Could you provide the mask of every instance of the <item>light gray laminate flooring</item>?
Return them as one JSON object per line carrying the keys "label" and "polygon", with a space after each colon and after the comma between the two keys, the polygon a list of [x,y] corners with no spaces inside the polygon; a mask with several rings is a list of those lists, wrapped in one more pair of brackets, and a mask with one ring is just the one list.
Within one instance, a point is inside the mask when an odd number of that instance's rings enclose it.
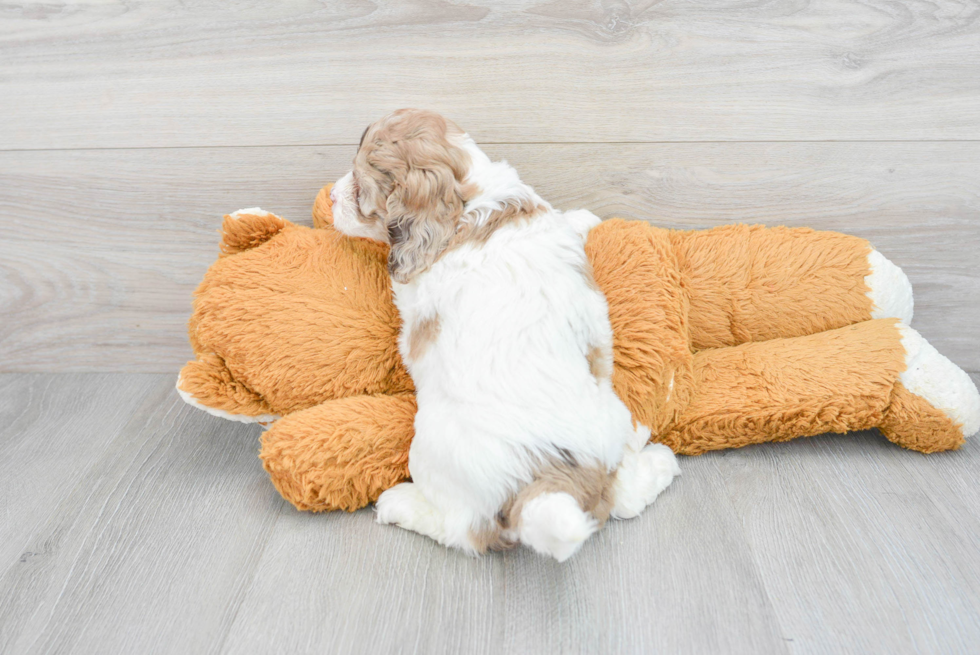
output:
{"label": "light gray laminate flooring", "polygon": [[184,404],[173,390],[173,376],[158,374],[0,374],[0,652],[201,653],[338,652],[388,653],[659,652],[971,652],[980,640],[980,447],[973,443],[956,452],[927,456],[901,450],[875,432],[820,437],[682,459],[683,475],[639,519],[611,523],[563,566],[522,549],[473,559],[405,530],[373,523],[371,510],[317,515],[297,512],[276,494],[256,457],[259,428],[219,420]]}
{"label": "light gray laminate flooring", "polygon": [[640,519],[612,523],[563,567],[522,550],[470,560],[413,534],[373,523],[371,513],[300,514],[276,495],[257,458],[259,429],[218,420],[183,404],[172,389],[177,370],[191,355],[185,332],[192,291],[217,252],[221,215],[257,205],[304,224],[318,188],[346,172],[365,124],[398,106],[422,106],[446,113],[556,206],[688,229],[745,221],[840,230],[864,236],[908,273],[917,294],[914,327],[965,370],[980,371],[980,14],[977,2],[826,2],[554,0],[337,0],[243,0],[221,3],[135,0],[126,2],[3,2],[0,13],[0,653],[901,653],[980,653],[980,443],[931,457],[903,451],[874,432],[803,440],[683,459],[684,474]]}

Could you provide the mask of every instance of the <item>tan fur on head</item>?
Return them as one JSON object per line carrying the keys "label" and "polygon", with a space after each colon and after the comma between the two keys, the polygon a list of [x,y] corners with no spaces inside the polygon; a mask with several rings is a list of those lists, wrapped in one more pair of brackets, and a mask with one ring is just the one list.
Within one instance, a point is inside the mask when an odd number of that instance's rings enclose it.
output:
{"label": "tan fur on head", "polygon": [[391,249],[388,262],[391,275],[396,282],[405,283],[431,266],[446,248],[455,234],[468,196],[473,193],[463,185],[470,163],[468,153],[450,141],[450,136],[463,134],[462,130],[435,112],[403,108],[368,126],[354,162],[354,175],[359,209],[365,220],[382,221],[388,234]]}

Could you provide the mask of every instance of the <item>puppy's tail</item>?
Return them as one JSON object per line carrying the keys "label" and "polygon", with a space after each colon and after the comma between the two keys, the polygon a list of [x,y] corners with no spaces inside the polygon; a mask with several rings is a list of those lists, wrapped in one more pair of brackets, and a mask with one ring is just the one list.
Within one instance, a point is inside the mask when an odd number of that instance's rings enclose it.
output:
{"label": "puppy's tail", "polygon": [[579,550],[586,539],[600,527],[599,522],[589,513],[583,511],[576,500],[569,493],[559,492],[550,492],[537,495],[526,502],[521,509],[519,535],[520,541],[542,554],[551,556],[562,563]]}

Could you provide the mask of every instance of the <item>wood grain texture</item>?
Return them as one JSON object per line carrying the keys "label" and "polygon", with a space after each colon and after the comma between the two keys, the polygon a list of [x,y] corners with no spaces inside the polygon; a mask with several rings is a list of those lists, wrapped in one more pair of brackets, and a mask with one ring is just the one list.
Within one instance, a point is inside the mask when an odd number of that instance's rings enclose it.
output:
{"label": "wood grain texture", "polygon": [[18,560],[26,564],[31,559],[49,555],[51,544],[41,544],[41,549],[33,550],[21,538],[38,531],[59,504],[80,482],[88,471],[101,457],[120,429],[131,419],[133,411],[159,387],[160,376],[144,375],[43,375],[39,376],[0,376],[0,534],[5,535],[0,546],[0,568]]}
{"label": "wood grain texture", "polygon": [[[927,456],[897,448],[875,432],[812,438],[681,459],[684,474],[637,520],[610,523],[563,566],[521,550],[471,559],[406,530],[374,524],[372,512],[299,514],[279,499],[256,459],[257,429],[210,417],[178,400],[171,375],[93,374],[0,374],[0,454],[25,464],[4,468],[3,491],[21,494],[3,507],[0,558],[0,650],[6,654],[88,652],[194,653],[343,652],[457,653],[574,652],[671,653],[972,652],[980,639],[980,491],[975,483],[980,450],[972,440],[959,451]],[[44,468],[41,444],[56,456]],[[21,456],[29,443],[38,443],[34,457]]]}
{"label": "wood grain texture", "polygon": [[191,355],[185,333],[192,291],[216,254],[223,213],[258,205],[304,224],[319,186],[345,173],[364,125],[397,106],[423,106],[448,114],[556,205],[685,229],[751,221],[838,230],[868,238],[908,273],[916,292],[915,328],[964,369],[980,370],[980,267],[980,9],[975,2],[788,2],[659,0],[394,0],[183,2],[132,1],[0,4],[0,371],[56,371],[60,374],[0,373],[0,652],[266,653],[281,652],[521,653],[525,652],[732,653],[976,652],[980,639],[980,444],[929,457],[901,450],[874,432],[773,444],[682,459],[683,475],[641,518],[611,523],[563,567],[522,550],[471,560],[412,533],[374,523],[372,513],[299,514],[278,497],[256,458],[258,428],[226,422],[184,405],[173,391],[174,373]]}
{"label": "wood grain texture", "polygon": [[[283,503],[271,487],[256,456],[258,428],[227,423],[184,405],[173,389],[173,375],[151,375],[149,393],[131,395],[127,387],[146,387],[147,377],[121,374],[106,386],[117,393],[115,398],[90,398],[108,412],[117,411],[128,419],[122,424],[103,423],[86,403],[66,403],[38,423],[3,434],[2,438],[43,443],[54,452],[99,448],[98,458],[89,466],[82,460],[76,470],[55,467],[37,472],[28,465],[9,472],[11,486],[63,487],[57,497],[45,499],[44,507],[17,506],[17,512],[35,512],[33,521],[16,520],[14,533],[3,533],[5,555],[10,540],[25,552],[0,563],[0,653],[130,652],[213,652],[224,638]],[[94,376],[66,376],[44,385],[42,376],[4,376],[3,383],[11,388],[35,387],[40,398],[22,409],[29,413],[33,403],[48,408],[62,398],[86,395],[85,387],[99,386],[101,378]],[[108,430],[94,445],[75,440],[99,429]]]}
{"label": "wood grain texture", "polygon": [[[0,153],[0,218],[5,228],[0,254],[0,371],[176,371],[191,355],[185,332],[192,291],[216,256],[221,214],[243,207],[260,206],[307,225],[313,197],[321,185],[347,171],[355,146],[325,147],[217,148]],[[586,207],[607,218],[614,216],[645,220],[664,227],[701,228],[732,222],[758,222],[844,231],[865,237],[907,272],[916,291],[916,327],[944,354],[968,370],[980,370],[980,308],[971,299],[980,298],[980,270],[975,261],[980,232],[980,143],[757,143],[749,144],[679,144],[493,145],[486,148],[491,157],[509,159],[528,182],[560,209]]]}
{"label": "wood grain texture", "polygon": [[[300,652],[502,653],[564,653],[787,652],[766,593],[761,584],[715,466],[691,461],[683,477],[638,520],[610,523],[565,565],[541,557],[525,549],[474,559],[446,549],[421,535],[374,523],[370,508],[351,515],[336,514],[313,516],[288,513],[277,523],[256,576],[222,651],[226,653]],[[321,589],[314,581],[329,581]]]}
{"label": "wood grain texture", "polygon": [[[811,440],[727,452],[722,463],[726,484],[784,636],[796,653],[858,652],[927,653],[975,651],[980,641],[980,543],[976,517],[980,495],[975,483],[965,487],[980,466],[977,444],[971,441],[961,450],[928,457],[884,446],[877,431],[840,437],[828,435]],[[893,625],[893,630],[879,631],[871,626]]]}
{"label": "wood grain texture", "polygon": [[899,3],[888,0],[808,2],[563,0],[452,2],[441,0],[390,1],[187,3],[183,2],[5,3],[0,21],[0,149],[341,144],[354,142],[368,121],[400,106],[425,106],[453,116],[482,142],[980,139],[980,14],[974,2],[951,1]]}

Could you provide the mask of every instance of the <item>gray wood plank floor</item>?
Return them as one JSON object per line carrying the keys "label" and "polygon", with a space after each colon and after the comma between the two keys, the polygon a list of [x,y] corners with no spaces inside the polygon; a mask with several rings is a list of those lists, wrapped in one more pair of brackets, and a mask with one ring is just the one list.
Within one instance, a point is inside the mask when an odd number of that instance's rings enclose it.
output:
{"label": "gray wood plank floor", "polygon": [[371,510],[317,515],[297,512],[275,494],[256,457],[259,429],[217,419],[184,405],[172,390],[173,376],[157,374],[0,374],[0,499],[0,653],[134,652],[145,653],[395,652],[419,653],[611,652],[648,653],[974,652],[980,641],[980,449],[973,442],[957,452],[925,456],[896,448],[875,432],[807,439],[682,459],[684,474],[655,505],[634,521],[612,522],[564,566],[522,550],[470,559],[415,534],[373,522]]}
{"label": "gray wood plank floor", "polygon": [[[5,229],[0,249],[0,372],[84,371],[165,372],[176,370],[191,357],[186,334],[191,294],[217,253],[221,216],[242,207],[259,206],[307,225],[315,192],[348,170],[356,145],[259,148],[198,148],[0,152],[0,213]],[[734,222],[780,224],[843,231],[863,236],[907,272],[915,289],[916,315],[913,325],[942,352],[967,370],[980,370],[980,268],[975,264],[980,237],[980,142],[961,143],[803,143],[487,145],[489,155],[509,160],[540,193],[560,209],[588,208],[604,218],[616,216],[650,221],[662,227],[703,228]]]}
{"label": "gray wood plank floor", "polygon": [[0,114],[5,117],[0,149],[258,145],[354,144],[368,121],[399,106],[426,106],[454,116],[482,142],[552,142],[978,139],[980,58],[976,41],[980,28],[975,3],[958,1],[793,3],[728,0],[721,2],[622,0],[332,1],[186,3],[170,0],[153,2],[11,5],[0,28]]}
{"label": "gray wood plank floor", "polygon": [[832,228],[865,236],[908,273],[916,292],[916,328],[960,366],[980,372],[980,9],[975,1],[758,2],[754,0],[375,0],[239,0],[223,3],[136,1],[2,3],[0,16],[0,653],[538,653],[977,653],[980,644],[980,446],[928,457],[900,450],[875,433],[822,437],[684,459],[684,475],[638,520],[612,523],[563,567],[521,550],[472,560],[402,530],[375,525],[370,511],[323,515],[300,514],[278,497],[257,460],[259,429],[221,421],[182,404],[172,389],[176,371],[190,355],[185,332],[192,290],[216,255],[221,215],[255,205],[307,224],[314,193],[346,170],[365,124],[397,106],[421,106],[445,112],[557,206],[698,229],[736,221]]}

